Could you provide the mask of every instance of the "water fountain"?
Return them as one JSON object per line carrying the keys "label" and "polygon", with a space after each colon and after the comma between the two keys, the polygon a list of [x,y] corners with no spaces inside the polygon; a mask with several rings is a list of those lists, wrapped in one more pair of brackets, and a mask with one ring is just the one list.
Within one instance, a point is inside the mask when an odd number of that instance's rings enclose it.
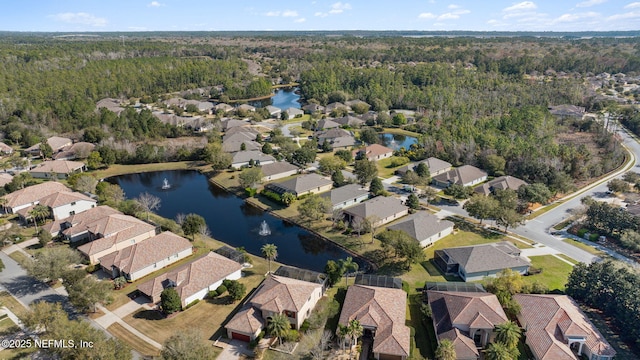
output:
{"label": "water fountain", "polygon": [[260,226],[259,232],[259,235],[263,236],[267,236],[271,234],[271,231],[268,225],[265,220],[263,220]]}
{"label": "water fountain", "polygon": [[171,187],[171,185],[169,183],[167,178],[164,178],[162,188],[164,190],[170,189]]}

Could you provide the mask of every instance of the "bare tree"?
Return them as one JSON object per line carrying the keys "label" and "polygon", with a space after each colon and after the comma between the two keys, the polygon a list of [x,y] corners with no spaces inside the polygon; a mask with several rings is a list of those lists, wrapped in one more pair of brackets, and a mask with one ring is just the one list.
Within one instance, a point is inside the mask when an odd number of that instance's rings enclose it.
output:
{"label": "bare tree", "polygon": [[351,222],[351,226],[353,230],[353,231],[357,232],[358,238],[360,237],[362,231],[364,230],[365,226],[364,219],[363,219],[359,217],[355,217]]}
{"label": "bare tree", "polygon": [[186,214],[182,213],[178,213],[177,215],[176,213],[175,219],[176,223],[181,226],[184,222],[186,217]]}
{"label": "bare tree", "polygon": [[332,212],[331,218],[333,223],[334,228],[338,226],[338,223],[342,220],[344,215],[343,214],[342,209],[334,209]]}
{"label": "bare tree", "polygon": [[367,227],[371,234],[371,244],[375,243],[374,242],[374,239],[377,231],[380,227],[382,225],[379,217],[375,215],[373,215],[368,217],[365,220],[365,227],[366,229]]}
{"label": "bare tree", "polygon": [[147,215],[147,222],[149,219],[149,213],[153,211],[153,210],[157,210],[160,206],[161,200],[160,198],[151,194],[146,192],[140,194],[138,198],[135,199],[141,206],[145,211]]}
{"label": "bare tree", "polygon": [[198,225],[198,232],[201,236],[206,237],[211,237],[211,233],[206,223],[205,223]]}
{"label": "bare tree", "polygon": [[326,359],[325,350],[329,349],[334,336],[330,330],[324,330],[321,334],[320,331],[322,330],[316,330],[313,337],[315,341],[314,342],[315,344],[309,353],[309,358],[316,360],[321,360]]}
{"label": "bare tree", "polygon": [[77,179],[75,189],[78,191],[83,192],[94,193],[98,182],[93,176],[87,175],[82,175]]}

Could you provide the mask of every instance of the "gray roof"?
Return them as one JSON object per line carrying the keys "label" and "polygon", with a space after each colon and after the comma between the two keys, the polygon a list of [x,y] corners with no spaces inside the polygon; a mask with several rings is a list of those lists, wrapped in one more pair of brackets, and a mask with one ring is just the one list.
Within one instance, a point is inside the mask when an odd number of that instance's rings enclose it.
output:
{"label": "gray roof", "polygon": [[280,162],[276,162],[262,166],[261,170],[264,176],[270,176],[287,172],[294,170],[298,170],[298,167],[289,163],[285,161]]}
{"label": "gray roof", "polygon": [[349,208],[344,210],[344,212],[355,217],[366,218],[372,216],[377,216],[381,219],[388,217],[408,209],[406,206],[402,205],[401,200],[394,197],[389,197],[379,196]]}
{"label": "gray roof", "polygon": [[249,140],[242,141],[236,140],[227,140],[222,143],[222,150],[229,153],[241,151],[242,149],[242,144],[246,145],[245,146],[245,150],[256,150],[260,151],[262,148],[262,144]]}
{"label": "gray roof", "polygon": [[368,194],[368,191],[362,188],[359,184],[349,184],[341,187],[332,189],[330,192],[325,193],[320,196],[324,197],[329,198],[331,202],[334,206],[338,204],[358,198],[365,194]]}
{"label": "gray roof", "polygon": [[412,170],[421,163],[425,163],[427,166],[431,174],[439,172],[452,166],[452,164],[434,157],[430,157],[430,158],[413,163],[407,165],[396,170],[398,173],[403,174],[408,170]]}
{"label": "gray roof", "polygon": [[337,148],[353,146],[356,145],[357,141],[354,136],[343,136],[345,137],[341,137],[335,138],[329,141],[333,148]]}
{"label": "gray roof", "polygon": [[305,113],[301,110],[293,107],[290,107],[283,111],[285,111],[290,116],[298,115],[302,115]]}
{"label": "gray roof", "polygon": [[231,129],[242,129],[232,132],[225,133],[223,138],[223,142],[230,141],[253,141],[257,138],[257,133],[253,132],[250,128],[239,127]]}
{"label": "gray roof", "polygon": [[499,189],[504,190],[509,189],[517,191],[520,187],[527,184],[526,182],[518,178],[511,176],[501,176],[490,181],[484,184],[478,186],[473,190],[477,193],[487,195],[491,194],[495,189]]}
{"label": "gray roof", "polygon": [[359,118],[352,116],[348,115],[340,118],[333,119],[333,122],[340,124],[340,125],[357,126],[363,125],[365,121]]}
{"label": "gray roof", "polygon": [[432,179],[442,183],[447,183],[463,185],[469,183],[473,181],[487,176],[488,174],[482,170],[476,167],[469,165],[463,165],[463,166],[456,168],[450,170],[445,173],[436,176]]}
{"label": "gray roof", "polygon": [[249,125],[250,123],[249,121],[233,119],[227,119],[229,120],[224,120],[221,122],[223,129],[227,130],[231,128],[240,126]]}
{"label": "gray roof", "polygon": [[354,135],[349,131],[339,128],[332,128],[330,129],[321,131],[317,131],[314,135],[319,139],[332,139],[342,137],[349,137]]}
{"label": "gray roof", "polygon": [[453,262],[457,263],[468,273],[484,272],[524,266],[529,266],[530,262],[520,256],[521,251],[509,242],[501,242],[470,246],[443,249],[436,251],[445,253]]}
{"label": "gray roof", "polygon": [[237,163],[248,162],[251,160],[262,162],[265,161],[275,161],[275,158],[269,155],[267,155],[259,151],[253,150],[248,150],[246,151],[239,151],[233,154],[232,163]]}
{"label": "gray roof", "polygon": [[269,105],[265,107],[271,116],[272,115],[280,114],[283,111],[279,108],[271,105]]}
{"label": "gray roof", "polygon": [[316,128],[318,130],[328,129],[341,127],[340,126],[340,124],[330,119],[322,119],[318,121]]}
{"label": "gray roof", "polygon": [[403,231],[416,240],[421,241],[441,232],[442,231],[454,226],[453,222],[446,220],[440,220],[437,216],[424,212],[418,212],[408,217],[403,221],[389,226],[388,229],[393,230],[399,230]]}
{"label": "gray roof", "polygon": [[332,184],[332,181],[317,174],[304,174],[291,179],[281,182],[267,184],[267,187],[279,193],[289,192],[297,195],[311,190],[315,188],[321,187]]}

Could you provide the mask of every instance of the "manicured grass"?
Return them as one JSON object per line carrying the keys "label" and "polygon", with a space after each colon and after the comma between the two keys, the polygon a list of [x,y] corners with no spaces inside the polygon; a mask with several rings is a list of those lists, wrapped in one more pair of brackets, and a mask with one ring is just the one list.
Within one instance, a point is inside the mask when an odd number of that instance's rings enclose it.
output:
{"label": "manicured grass", "polygon": [[108,327],[107,331],[113,335],[126,343],[131,347],[143,355],[148,356],[159,356],[160,351],[145,341],[141,339],[118,323],[115,323]]}
{"label": "manicured grass", "polygon": [[399,157],[393,156],[385,159],[377,160],[376,164],[378,171],[378,176],[382,178],[386,179],[394,175],[396,170],[403,166],[407,165],[406,164],[398,166],[393,167],[389,167],[393,161]]}
{"label": "manicured grass", "polygon": [[525,283],[531,284],[537,281],[547,286],[551,291],[556,290],[564,291],[568,276],[572,270],[572,266],[551,255],[546,255],[542,256],[534,256],[530,257],[532,266],[543,270],[539,274],[522,277]]}
{"label": "manicured grass", "polygon": [[174,170],[195,169],[204,164],[202,164],[190,161],[183,161],[181,162],[155,163],[149,164],[123,165],[117,164],[111,165],[106,169],[94,171],[88,173],[95,175],[97,179],[101,179],[119,175],[134,173],[150,172],[155,171]]}
{"label": "manicured grass", "polygon": [[562,258],[571,263],[574,264],[574,265],[579,263],[579,262],[572,258],[564,254],[557,254],[557,256]]}
{"label": "manicured grass", "polygon": [[594,255],[596,255],[600,256],[606,254],[600,250],[599,250],[592,246],[576,240],[568,238],[561,240],[563,241],[577,247],[590,253]]}
{"label": "manicured grass", "polygon": [[570,218],[570,219],[565,220],[553,226],[554,229],[557,230],[561,230],[566,227],[573,222],[573,219]]}
{"label": "manicured grass", "polygon": [[20,303],[8,293],[5,291],[0,292],[0,305],[5,306],[10,310],[17,316],[21,319],[29,310],[25,306]]}
{"label": "manicured grass", "polygon": [[17,360],[30,359],[30,355],[38,350],[33,346],[28,348],[22,348],[6,349],[0,352],[0,359],[5,360]]}
{"label": "manicured grass", "polygon": [[420,306],[422,302],[422,294],[412,294],[407,298],[408,310],[408,316],[406,321],[406,325],[413,327],[415,331],[415,335],[413,338],[415,342],[415,349],[412,349],[413,352],[417,351],[423,357],[429,359],[434,358],[434,354],[437,347],[437,342],[433,326],[428,319],[422,319],[425,317],[420,310]]}
{"label": "manicured grass", "polygon": [[23,267],[29,262],[32,261],[31,259],[27,258],[27,256],[20,251],[16,251],[10,254],[9,253],[9,257],[16,261],[19,264]]}

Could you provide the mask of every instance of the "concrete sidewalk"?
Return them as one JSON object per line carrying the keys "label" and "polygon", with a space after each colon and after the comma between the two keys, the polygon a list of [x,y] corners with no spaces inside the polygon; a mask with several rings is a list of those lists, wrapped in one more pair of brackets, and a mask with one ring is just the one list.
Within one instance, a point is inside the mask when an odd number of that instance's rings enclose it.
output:
{"label": "concrete sidewalk", "polygon": [[[106,315],[104,315],[94,320],[98,324],[106,330],[110,326],[117,323],[133,334],[157,349],[160,350],[162,349],[162,345],[139,331],[131,326],[125,322],[118,316],[112,312],[100,305],[96,307]],[[125,310],[121,311],[124,312]]]}

